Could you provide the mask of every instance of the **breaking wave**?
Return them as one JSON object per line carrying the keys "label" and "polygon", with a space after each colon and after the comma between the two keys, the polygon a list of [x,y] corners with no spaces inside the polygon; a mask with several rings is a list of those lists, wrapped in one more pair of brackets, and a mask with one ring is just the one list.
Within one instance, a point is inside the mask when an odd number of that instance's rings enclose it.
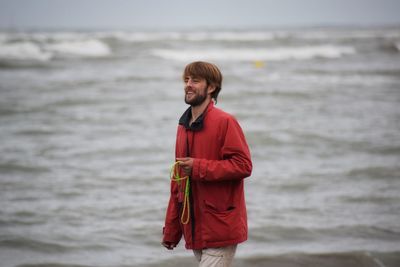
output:
{"label": "breaking wave", "polygon": [[22,43],[0,44],[0,60],[25,60],[46,61],[51,59],[52,55],[51,53],[44,51],[37,45],[33,43],[29,42],[20,42]]}
{"label": "breaking wave", "polygon": [[102,57],[108,56],[112,54],[110,47],[105,43],[99,40],[93,39],[88,40],[70,41],[65,41],[49,43],[36,43],[31,41],[27,41],[6,43],[0,43],[0,61],[48,61],[56,57],[62,58],[65,57],[81,57],[85,58]]}
{"label": "breaking wave", "polygon": [[50,44],[44,47],[45,50],[52,52],[57,55],[66,56],[92,57],[102,57],[107,56],[111,54],[111,50],[108,45],[98,40],[88,40],[84,41],[67,41],[54,44]]}

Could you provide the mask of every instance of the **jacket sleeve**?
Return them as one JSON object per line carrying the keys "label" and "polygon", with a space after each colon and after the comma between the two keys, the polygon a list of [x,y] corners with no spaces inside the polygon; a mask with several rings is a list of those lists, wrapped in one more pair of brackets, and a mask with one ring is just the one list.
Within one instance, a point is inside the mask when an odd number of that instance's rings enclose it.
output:
{"label": "jacket sleeve", "polygon": [[163,229],[163,241],[168,241],[173,243],[178,244],[182,236],[182,231],[180,225],[179,219],[179,215],[178,192],[178,187],[176,183],[172,182],[171,183],[171,192],[168,206],[166,214],[165,225]]}
{"label": "jacket sleeve", "polygon": [[221,131],[223,135],[223,144],[220,151],[220,160],[211,160],[194,158],[192,173],[191,179],[195,180],[214,181],[243,179],[251,175],[252,167],[250,152],[242,130],[238,122],[233,118],[229,118]]}

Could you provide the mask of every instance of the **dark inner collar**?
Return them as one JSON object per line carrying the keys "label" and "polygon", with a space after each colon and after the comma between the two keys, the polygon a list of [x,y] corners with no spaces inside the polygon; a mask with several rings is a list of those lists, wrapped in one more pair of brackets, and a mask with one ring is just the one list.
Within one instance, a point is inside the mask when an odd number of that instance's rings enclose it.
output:
{"label": "dark inner collar", "polygon": [[179,124],[184,126],[187,130],[196,131],[202,130],[204,121],[205,114],[205,110],[191,125],[190,122],[192,116],[191,107],[189,107],[183,114],[180,119],[179,122]]}

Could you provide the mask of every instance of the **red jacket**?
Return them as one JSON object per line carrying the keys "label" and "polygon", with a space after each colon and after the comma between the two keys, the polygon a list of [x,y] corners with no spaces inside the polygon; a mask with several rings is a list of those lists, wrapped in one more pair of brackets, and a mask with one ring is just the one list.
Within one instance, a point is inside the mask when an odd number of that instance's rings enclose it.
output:
{"label": "red jacket", "polygon": [[187,249],[199,249],[232,245],[245,241],[247,237],[247,217],[244,192],[244,178],[250,176],[252,169],[252,164],[250,156],[250,152],[241,128],[235,118],[229,114],[215,107],[212,100],[204,113],[194,122],[189,126],[191,115],[190,107],[182,116],[178,125],[176,144],[176,157],[190,157],[194,158],[192,173],[190,180],[191,189],[190,198],[190,219],[188,224],[181,224],[182,200],[176,182],[171,182],[171,194],[166,216],[163,241],[178,243],[183,233]]}

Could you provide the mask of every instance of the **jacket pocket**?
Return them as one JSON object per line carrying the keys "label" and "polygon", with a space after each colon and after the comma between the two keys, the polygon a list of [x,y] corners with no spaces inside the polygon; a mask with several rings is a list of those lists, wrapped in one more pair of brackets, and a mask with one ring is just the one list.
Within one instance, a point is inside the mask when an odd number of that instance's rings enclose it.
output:
{"label": "jacket pocket", "polygon": [[221,211],[217,210],[213,205],[205,201],[205,210],[202,225],[203,223],[203,228],[204,240],[208,242],[226,241],[240,239],[245,235],[245,224],[242,217],[239,209],[232,206],[226,208],[228,209]]}

